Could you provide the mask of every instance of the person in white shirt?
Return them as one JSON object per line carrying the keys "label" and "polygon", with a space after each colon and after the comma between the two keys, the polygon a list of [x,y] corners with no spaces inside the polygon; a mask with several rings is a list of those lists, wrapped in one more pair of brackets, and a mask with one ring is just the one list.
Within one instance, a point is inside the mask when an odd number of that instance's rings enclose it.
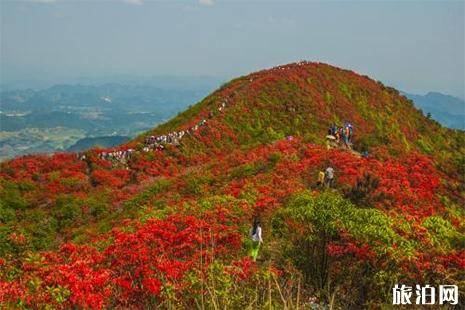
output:
{"label": "person in white shirt", "polygon": [[253,226],[250,232],[250,236],[252,240],[252,246],[250,252],[250,256],[252,257],[253,261],[256,261],[261,243],[263,243],[262,236],[262,230],[259,218],[255,218],[254,221]]}
{"label": "person in white shirt", "polygon": [[325,185],[327,188],[331,188],[333,187],[334,177],[334,169],[330,166],[329,165],[325,171]]}

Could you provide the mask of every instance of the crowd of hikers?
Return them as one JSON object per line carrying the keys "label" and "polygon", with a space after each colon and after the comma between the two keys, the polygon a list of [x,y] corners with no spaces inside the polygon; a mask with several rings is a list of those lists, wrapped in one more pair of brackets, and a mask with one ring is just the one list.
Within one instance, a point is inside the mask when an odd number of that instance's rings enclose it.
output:
{"label": "crowd of hikers", "polygon": [[[207,119],[203,119],[190,128],[185,130],[171,132],[165,135],[157,136],[152,136],[144,138],[144,144],[143,151],[147,152],[151,150],[163,150],[167,144],[175,145],[179,145],[181,140],[184,136],[189,135],[198,130],[201,126],[205,126],[207,122]],[[220,103],[220,105],[217,110],[221,113],[226,107],[228,102],[227,98]],[[214,114],[212,110],[209,114],[209,118],[213,118]]]}
{"label": "crowd of hikers", "polygon": [[165,135],[157,136],[152,136],[144,138],[144,147],[142,151],[147,152],[151,150],[163,150],[167,144],[178,145],[180,144],[180,140],[186,135],[188,135],[198,130],[202,126],[206,125],[207,120],[203,119],[192,127],[186,130],[171,132]]}
{"label": "crowd of hikers", "polygon": [[[135,149],[130,148],[126,150],[116,150],[109,152],[103,151],[98,154],[98,158],[102,160],[106,160],[114,162],[118,162],[122,164],[126,164],[136,151]],[[82,161],[88,161],[88,157],[83,152],[82,154],[81,152],[77,154],[77,158]]]}
{"label": "crowd of hikers", "polygon": [[144,140],[144,146],[143,151],[146,152],[150,151],[151,149],[156,150],[162,150],[166,147],[163,145],[170,144],[179,145],[179,141],[183,138],[182,137],[188,132],[183,130],[184,131],[176,132],[171,132],[166,135],[156,136],[158,137],[154,136],[146,137]]}
{"label": "crowd of hikers", "polygon": [[[171,132],[165,135],[145,137],[142,149],[143,152],[148,152],[152,150],[157,150],[161,151],[165,149],[166,145],[179,145],[181,140],[184,136],[189,135],[196,131],[201,127],[206,125],[208,119],[203,119],[190,128],[185,130]],[[127,162],[137,151],[134,149],[129,149],[125,150],[115,150],[111,152],[102,151],[97,155],[100,159],[112,161],[114,163],[127,164]],[[229,99],[224,99],[218,108],[218,112],[222,112],[226,107]],[[79,160],[85,160],[87,159],[85,154],[79,153],[77,156]],[[213,118],[214,114],[211,110],[209,114],[209,118]]]}
{"label": "crowd of hikers", "polygon": [[99,158],[104,160],[121,161],[119,162],[125,161],[127,162],[132,156],[134,154],[135,150],[130,148],[131,149],[123,150],[117,150],[110,152],[102,152],[98,154]]}
{"label": "crowd of hikers", "polygon": [[337,147],[341,145],[347,149],[352,149],[353,131],[353,125],[347,121],[343,126],[339,127],[334,124],[329,128],[326,136],[327,144],[328,149],[333,147]]}
{"label": "crowd of hikers", "polygon": [[[288,65],[280,65],[282,66],[277,66],[270,69],[268,70],[273,71],[277,71],[292,70],[292,67]],[[295,63],[295,65],[300,66],[304,66],[308,64],[311,64],[312,62],[304,60],[302,60],[300,61]]]}

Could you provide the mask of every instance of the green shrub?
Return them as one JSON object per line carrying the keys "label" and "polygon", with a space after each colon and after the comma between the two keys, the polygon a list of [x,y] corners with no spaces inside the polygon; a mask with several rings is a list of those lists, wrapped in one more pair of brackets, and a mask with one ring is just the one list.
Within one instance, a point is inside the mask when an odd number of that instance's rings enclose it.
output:
{"label": "green shrub", "polygon": [[211,184],[211,176],[202,176],[190,175],[185,178],[185,183],[181,191],[182,194],[187,195],[200,196],[203,192],[204,194],[204,186],[208,184]]}
{"label": "green shrub", "polygon": [[60,230],[68,226],[75,224],[75,219],[82,219],[82,215],[81,208],[82,201],[71,195],[61,194],[57,198],[53,207],[52,211],[52,215],[57,219],[59,228]]}
{"label": "green shrub", "polygon": [[416,142],[416,145],[419,147],[420,151],[426,154],[432,154],[433,152],[434,151],[432,146],[428,143],[422,139],[418,139]]}
{"label": "green shrub", "polygon": [[428,234],[429,238],[434,246],[441,249],[446,252],[454,248],[465,248],[465,235],[459,232],[454,228],[450,222],[440,217],[436,216],[432,216],[425,219],[422,225],[424,227],[428,230]]}
{"label": "green shrub", "polygon": [[22,191],[28,189],[28,183],[20,183],[16,184],[12,182],[2,179],[0,185],[0,208],[9,208],[15,210],[23,210],[27,208],[28,204],[26,200],[22,194]]}

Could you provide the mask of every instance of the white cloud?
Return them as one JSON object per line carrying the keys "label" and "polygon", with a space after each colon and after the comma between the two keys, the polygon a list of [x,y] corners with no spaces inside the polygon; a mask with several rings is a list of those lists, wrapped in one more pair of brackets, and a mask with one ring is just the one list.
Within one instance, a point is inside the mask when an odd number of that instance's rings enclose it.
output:
{"label": "white cloud", "polygon": [[144,0],[123,0],[123,2],[134,5],[142,5],[144,2]]}
{"label": "white cloud", "polygon": [[215,4],[214,0],[199,0],[199,4],[207,6],[211,6]]}

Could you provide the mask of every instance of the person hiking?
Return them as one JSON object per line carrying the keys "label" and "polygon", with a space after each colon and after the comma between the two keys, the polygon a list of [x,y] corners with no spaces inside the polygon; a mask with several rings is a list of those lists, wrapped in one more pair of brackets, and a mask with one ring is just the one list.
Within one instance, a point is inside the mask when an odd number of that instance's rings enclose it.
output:
{"label": "person hiking", "polygon": [[250,236],[252,240],[252,244],[250,252],[250,256],[252,257],[253,261],[256,261],[261,243],[263,243],[262,236],[262,232],[260,220],[256,217],[254,220],[253,226],[250,232]]}
{"label": "person hiking", "polygon": [[334,125],[330,125],[332,126],[328,127],[327,135],[330,136],[334,136],[335,138],[336,130],[336,129]]}
{"label": "person hiking", "polygon": [[352,143],[353,133],[353,126],[350,122],[348,125],[349,135],[349,142]]}
{"label": "person hiking", "polygon": [[349,149],[350,148],[349,145],[349,136],[350,132],[349,131],[349,127],[347,126],[345,126],[343,132],[343,138],[344,146]]}
{"label": "person hiking", "polygon": [[342,128],[337,128],[336,131],[336,135],[335,133],[336,138],[336,142],[339,144],[340,143],[343,131]]}
{"label": "person hiking", "polygon": [[324,186],[325,178],[325,173],[323,171],[319,171],[318,177],[317,186]]}
{"label": "person hiking", "polygon": [[337,131],[337,127],[334,123],[328,130],[328,135],[330,135],[335,136]]}
{"label": "person hiking", "polygon": [[334,176],[334,169],[330,166],[328,166],[325,171],[324,182],[325,180],[325,187],[328,188],[332,188],[333,184]]}

